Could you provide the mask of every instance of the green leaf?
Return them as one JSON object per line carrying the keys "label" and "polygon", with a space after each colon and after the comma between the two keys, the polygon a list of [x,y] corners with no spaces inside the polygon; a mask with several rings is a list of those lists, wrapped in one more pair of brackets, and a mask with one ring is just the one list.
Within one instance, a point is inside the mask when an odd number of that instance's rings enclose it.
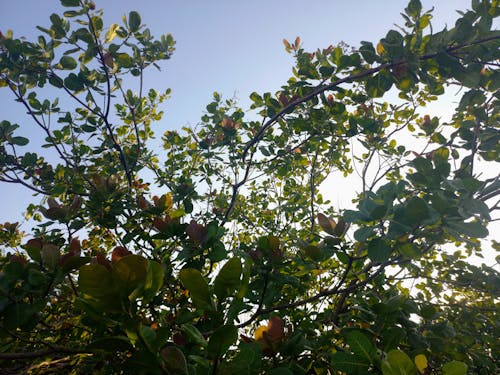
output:
{"label": "green leaf", "polygon": [[148,326],[144,325],[141,325],[139,332],[139,334],[143,341],[151,352],[156,352],[157,350],[155,340],[156,342],[156,334],[154,330]]}
{"label": "green leaf", "polygon": [[370,218],[366,215],[362,213],[359,211],[350,210],[346,210],[343,214],[343,218],[346,222],[351,223],[367,221],[370,221]]}
{"label": "green leaf", "polygon": [[449,221],[451,222],[446,222],[446,226],[451,229],[459,233],[469,237],[478,238],[484,238],[488,236],[489,232],[487,228],[478,221],[468,222],[455,222]]}
{"label": "green leaf", "polygon": [[36,287],[40,287],[44,285],[48,282],[48,279],[46,275],[40,271],[36,269],[31,268],[28,272],[28,281],[31,285]]}
{"label": "green leaf", "polygon": [[49,78],[49,83],[57,88],[61,88],[64,86],[64,82],[63,81],[60,77],[52,75]]}
{"label": "green leaf", "polygon": [[368,64],[371,64],[376,61],[378,57],[376,53],[375,49],[372,43],[367,41],[363,41],[361,42],[361,46],[359,49],[360,52],[363,57]]}
{"label": "green leaf", "polygon": [[406,242],[405,243],[399,244],[397,245],[397,249],[399,253],[408,259],[417,259],[421,254],[417,246],[412,243]]}
{"label": "green leaf", "polygon": [[233,325],[224,325],[217,329],[210,338],[207,348],[207,352],[212,358],[216,358],[224,354],[228,350],[230,346],[236,342],[238,336],[238,332],[237,328]]}
{"label": "green leaf", "polygon": [[370,363],[373,363],[376,357],[377,349],[362,332],[355,330],[347,332],[346,336],[346,340],[352,352],[356,355],[365,359]]}
{"label": "green leaf", "polygon": [[146,303],[155,297],[157,293],[163,285],[164,279],[164,271],[162,266],[158,263],[150,260],[147,264],[147,271],[146,278],[144,284],[143,301]]}
{"label": "green leaf", "polygon": [[363,358],[356,355],[349,353],[341,352],[337,352],[332,355],[331,360],[331,365],[334,369],[345,372],[349,374],[360,375],[368,373],[368,369],[369,365]]}
{"label": "green leaf", "polygon": [[266,372],[266,374],[273,375],[292,375],[294,374],[289,368],[285,367],[277,367]]}
{"label": "green leaf", "polygon": [[114,283],[111,273],[103,266],[99,264],[91,264],[89,265],[85,265],[80,268],[78,282],[78,287],[81,292],[97,299],[110,298],[115,294]]}
{"label": "green leaf", "polygon": [[414,197],[408,200],[405,204],[396,208],[393,220],[392,220],[389,232],[393,236],[397,237],[420,225],[425,219],[429,219],[431,217],[427,203],[422,198]]}
{"label": "green leaf", "polygon": [[131,68],[134,66],[134,62],[132,58],[126,53],[121,53],[117,55],[116,61],[120,68]]}
{"label": "green leaf", "polygon": [[[66,17],[70,18],[78,16],[83,14],[82,10],[78,11],[69,10],[71,11],[66,11],[62,14]],[[76,50],[78,50],[77,48]]]}
{"label": "green leaf", "polygon": [[392,248],[390,244],[387,240],[380,238],[375,238],[369,242],[368,247],[368,257],[373,261],[382,263],[388,260],[392,252]]}
{"label": "green leaf", "polygon": [[42,263],[41,248],[37,247],[38,246],[33,246],[28,242],[27,244],[23,246],[27,253],[30,257],[31,259],[38,263]]}
{"label": "green leaf", "polygon": [[406,337],[406,332],[403,328],[399,327],[393,327],[387,329],[382,332],[383,344],[383,350],[386,351],[398,347],[400,342]]}
{"label": "green leaf", "polygon": [[74,73],[70,73],[64,80],[64,85],[70,90],[75,91],[79,91],[83,89],[84,87],[83,81],[76,75]]}
{"label": "green leaf", "polygon": [[389,30],[385,38],[381,39],[380,43],[381,43],[384,49],[389,55],[390,58],[394,60],[394,59],[399,58],[403,55],[403,42],[404,38],[403,38],[402,34],[395,30]]}
{"label": "green leaf", "polygon": [[412,17],[415,18],[419,16],[422,9],[422,6],[419,0],[410,0],[409,4],[408,5],[405,9],[406,14],[407,14]]}
{"label": "green leaf", "polygon": [[438,310],[432,305],[423,305],[420,309],[420,315],[425,319],[430,320],[436,318],[439,314]]}
{"label": "green leaf", "polygon": [[420,172],[424,174],[431,174],[433,171],[433,169],[431,161],[425,158],[420,157],[416,158],[412,161],[413,166]]}
{"label": "green leaf", "polygon": [[382,371],[383,375],[417,375],[417,370],[414,364],[410,358],[403,352],[399,350],[391,350],[387,355],[386,359],[382,361]]}
{"label": "green leaf", "polygon": [[392,77],[388,73],[380,72],[374,76],[369,78],[366,83],[366,91],[369,96],[374,98],[381,97],[388,91],[389,91],[392,86],[393,82]]}
{"label": "green leaf", "polygon": [[354,237],[356,241],[360,242],[364,241],[369,238],[373,235],[375,234],[375,228],[370,226],[364,226],[357,229],[354,233]]}
{"label": "green leaf", "polygon": [[428,206],[424,200],[417,197],[415,197],[408,200],[405,206],[405,219],[404,221],[405,223],[417,225],[418,224],[429,216]]}
{"label": "green leaf", "polygon": [[162,349],[160,353],[162,358],[169,373],[174,374],[188,374],[187,362],[185,356],[181,350],[174,346],[169,346],[163,349]]}
{"label": "green leaf", "polygon": [[21,164],[26,167],[27,166],[34,166],[36,163],[38,158],[37,154],[28,152],[22,157]]}
{"label": "green leaf", "polygon": [[187,323],[186,323],[181,326],[182,330],[186,336],[188,340],[189,341],[195,344],[200,346],[205,347],[207,346],[207,342],[203,335],[201,333],[196,327],[191,324]]}
{"label": "green leaf", "polygon": [[199,271],[195,269],[186,268],[180,271],[179,276],[182,283],[186,288],[189,292],[194,305],[198,308],[206,310],[214,310],[214,305],[212,300],[210,291],[207,283]]}
{"label": "green leaf", "polygon": [[76,68],[77,67],[77,63],[75,59],[70,56],[62,56],[59,62],[61,65],[63,69],[72,70]]}
{"label": "green leaf", "polygon": [[78,0],[61,0],[61,5],[65,7],[75,7],[80,6],[80,1]]}
{"label": "green leaf", "polygon": [[466,375],[467,373],[468,367],[465,363],[458,361],[451,361],[442,366],[442,371],[443,375]]}
{"label": "green leaf", "polygon": [[90,257],[83,257],[73,256],[66,260],[63,264],[61,268],[61,271],[65,274],[69,273],[80,268],[82,266],[88,263],[91,259]]}
{"label": "green leaf", "polygon": [[17,302],[9,306],[2,312],[3,324],[7,329],[14,330],[30,324],[30,322],[36,321],[35,315],[37,312],[36,307],[28,303],[22,302]]}
{"label": "green leaf", "polygon": [[457,20],[455,24],[454,32],[453,33],[453,37],[456,42],[463,42],[471,38],[473,34],[473,27],[470,20],[464,17],[462,17]]}
{"label": "green leaf", "polygon": [[236,291],[240,284],[241,273],[242,271],[242,267],[240,259],[235,256],[228,261],[224,265],[215,279],[214,284],[214,290],[219,300],[223,300],[229,296]]}
{"label": "green leaf", "polygon": [[20,146],[24,146],[28,144],[29,143],[29,139],[19,136],[15,136],[17,137],[13,137],[10,139],[10,143],[14,145]]}
{"label": "green leaf", "polygon": [[128,24],[131,31],[134,32],[138,30],[140,26],[141,22],[141,18],[138,12],[134,11],[132,11],[129,13],[129,17]]}
{"label": "green leaf", "polygon": [[230,362],[229,367],[232,374],[252,375],[256,375],[260,374],[260,370],[262,365],[262,353],[259,344],[255,342],[247,343],[241,342],[239,345],[237,354],[234,359]]}
{"label": "green leaf", "polygon": [[138,255],[131,255],[120,258],[113,266],[113,277],[115,281],[115,284],[122,295],[133,297],[130,294],[139,287],[144,285],[146,280],[148,263],[146,259]]}

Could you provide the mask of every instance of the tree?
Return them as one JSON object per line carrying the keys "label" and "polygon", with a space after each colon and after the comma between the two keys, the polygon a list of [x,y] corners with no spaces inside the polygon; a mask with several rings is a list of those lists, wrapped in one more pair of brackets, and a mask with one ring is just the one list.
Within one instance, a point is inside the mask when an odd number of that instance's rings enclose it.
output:
{"label": "tree", "polygon": [[[60,0],[66,11],[50,16],[51,24],[35,42],[13,37],[12,31],[0,36],[0,86],[9,90],[44,136],[45,155],[24,151],[29,139],[16,134],[17,124],[1,121],[0,180],[28,187],[44,199],[28,207],[28,213],[39,223],[25,240],[17,223],[4,223],[1,228],[0,325],[2,371],[39,373],[294,374],[493,374],[499,371],[498,317],[499,273],[492,267],[468,264],[468,256],[483,254],[481,239],[488,236],[487,225],[495,219],[500,191],[499,177],[480,172],[481,166],[493,172],[499,157],[500,33],[491,27],[499,12],[498,2],[474,0],[450,30],[432,31],[430,11],[424,12],[418,0],[411,0],[403,12],[404,26],[390,32],[375,45],[365,41],[356,49],[341,44],[307,53],[298,39],[284,46],[297,59],[292,78],[275,93],[252,94],[251,118],[234,102],[215,94],[199,127],[163,133],[163,160],[148,148],[153,123],[162,120],[159,106],[170,94],[144,89],[141,80],[147,69],[170,57],[174,50],[173,36],[153,37],[137,12],[130,12],[122,25],[103,26],[102,12],[89,0]],[[336,207],[321,196],[320,185],[330,176],[359,180],[352,207]],[[459,87],[461,98],[449,123],[426,113],[426,104],[439,99],[450,85]]]}

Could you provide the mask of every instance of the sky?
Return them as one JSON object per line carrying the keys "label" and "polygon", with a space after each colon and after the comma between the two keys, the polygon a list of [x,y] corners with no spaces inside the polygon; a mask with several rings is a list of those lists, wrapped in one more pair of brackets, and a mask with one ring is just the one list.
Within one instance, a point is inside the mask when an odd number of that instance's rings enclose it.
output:
{"label": "sky", "polygon": [[[161,64],[163,70],[159,72],[152,69],[146,74],[145,85],[162,91],[168,87],[172,88],[172,97],[164,107],[165,113],[164,119],[153,127],[158,136],[168,129],[176,129],[186,125],[196,125],[215,90],[227,98],[237,96],[243,108],[248,107],[250,92],[276,91],[291,75],[294,59],[284,51],[283,38],[293,41],[299,35],[306,50],[314,50],[343,42],[356,47],[362,39],[376,43],[395,24],[403,24],[400,14],[408,3],[400,0],[375,1],[371,0],[346,1],[342,0],[317,0],[313,1],[295,0],[214,0],[210,1],[194,0],[152,0],[142,1],[120,0],[96,0],[97,7],[104,9],[104,24],[121,23],[122,16],[134,9],[141,14],[142,22],[149,27],[153,35],[171,33],[176,41],[176,50],[171,60]],[[62,13],[63,9],[56,0],[22,0],[14,1],[0,0],[0,30],[4,32],[8,29],[14,30],[14,35],[34,39],[39,33],[35,26],[48,26],[50,13]],[[14,185],[0,183],[0,195],[3,201],[0,222],[22,220],[22,212],[28,203],[39,203],[39,198],[33,198],[30,192]],[[424,10],[435,6],[433,24],[435,30],[440,30],[446,25],[453,27],[457,9],[465,9],[471,6],[469,1],[459,0],[422,1]],[[0,91],[0,119],[19,123],[23,131],[29,133],[32,126],[21,106],[13,101],[7,89]],[[449,112],[450,106],[445,104],[436,111]]]}

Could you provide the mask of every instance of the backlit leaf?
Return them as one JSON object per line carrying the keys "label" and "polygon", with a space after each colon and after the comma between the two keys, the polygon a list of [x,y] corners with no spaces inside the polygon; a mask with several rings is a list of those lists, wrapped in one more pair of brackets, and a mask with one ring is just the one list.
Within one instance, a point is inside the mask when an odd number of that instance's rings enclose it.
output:
{"label": "backlit leaf", "polygon": [[369,242],[368,247],[368,257],[373,261],[382,263],[388,260],[392,252],[391,243],[386,240],[382,238],[375,238]]}
{"label": "backlit leaf", "polygon": [[362,332],[354,330],[350,331],[346,334],[346,339],[349,346],[351,350],[356,355],[363,358],[370,363],[371,363],[376,359],[377,349]]}
{"label": "backlit leaf", "polygon": [[115,293],[114,288],[114,282],[111,273],[103,266],[99,264],[91,264],[82,266],[79,271],[78,286],[81,292],[98,299],[106,297],[111,297]]}
{"label": "backlit leaf", "polygon": [[217,296],[220,300],[224,300],[228,296],[229,296],[236,291],[240,284],[241,273],[242,271],[242,267],[240,259],[235,256],[226,262],[215,279],[214,284],[214,291]]}
{"label": "backlit leaf", "polygon": [[180,271],[179,276],[180,279],[185,288],[189,291],[192,300],[195,306],[201,309],[208,310],[213,310],[214,307],[209,288],[207,283],[199,271],[195,269],[186,268]]}
{"label": "backlit leaf", "polygon": [[468,367],[465,363],[458,361],[452,361],[447,363],[442,367],[442,369],[443,375],[466,375],[467,373]]}
{"label": "backlit leaf", "polygon": [[228,350],[230,346],[236,342],[238,336],[238,332],[237,328],[233,325],[224,325],[219,328],[213,333],[208,342],[207,351],[212,358],[215,358],[224,354]]}
{"label": "backlit leaf", "polygon": [[414,361],[418,371],[422,374],[424,373],[428,365],[428,362],[426,356],[422,354],[420,354],[415,357]]}
{"label": "backlit leaf", "polygon": [[363,358],[353,354],[342,352],[337,352],[332,355],[331,360],[331,365],[334,369],[339,371],[343,371],[349,374],[360,375],[368,373],[369,363]]}
{"label": "backlit leaf", "polygon": [[451,221],[446,223],[447,226],[461,234],[471,237],[482,238],[486,237],[489,233],[487,228],[478,221],[468,222],[457,222]]}
{"label": "backlit leaf", "polygon": [[185,356],[181,350],[174,346],[168,346],[160,351],[161,356],[165,363],[165,365],[169,373],[182,375],[188,373],[187,362]]}
{"label": "backlit leaf", "polygon": [[417,375],[417,369],[409,357],[403,352],[399,350],[391,350],[387,355],[386,359],[382,361],[382,371],[383,375]]}
{"label": "backlit leaf", "polygon": [[130,255],[120,258],[113,266],[113,276],[117,286],[124,295],[129,296],[134,290],[140,286],[143,286],[147,275],[147,261],[144,257],[137,255]]}

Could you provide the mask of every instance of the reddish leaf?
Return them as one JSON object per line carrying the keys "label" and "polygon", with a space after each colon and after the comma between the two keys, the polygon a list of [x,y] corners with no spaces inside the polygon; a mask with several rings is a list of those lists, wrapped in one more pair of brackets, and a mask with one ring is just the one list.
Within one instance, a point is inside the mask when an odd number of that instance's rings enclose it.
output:
{"label": "reddish leaf", "polygon": [[31,239],[26,243],[26,247],[27,246],[32,248],[41,249],[43,245],[43,241],[39,238],[33,238],[35,239]]}
{"label": "reddish leaf", "polygon": [[201,243],[204,239],[206,234],[206,229],[203,225],[199,224],[197,224],[195,220],[191,220],[191,221],[186,230],[186,232],[189,238],[193,241],[197,243]]}
{"label": "reddish leaf", "polygon": [[281,341],[281,340],[284,336],[284,323],[282,319],[278,316],[273,316],[275,317],[270,318],[269,322],[267,326],[267,335],[268,339],[272,342],[276,342]]}
{"label": "reddish leaf", "polygon": [[317,214],[318,223],[323,230],[329,234],[333,235],[335,234],[334,229],[335,231],[336,224],[334,220],[321,213]]}
{"label": "reddish leaf", "polygon": [[69,248],[70,252],[74,254],[75,255],[80,255],[81,251],[81,246],[80,242],[78,238],[73,238],[70,242]]}
{"label": "reddish leaf", "polygon": [[94,263],[96,263],[101,265],[105,267],[109,270],[111,270],[111,262],[102,254],[97,254],[97,256],[95,258]]}
{"label": "reddish leaf", "polygon": [[300,37],[298,35],[295,40],[295,41],[294,45],[296,49],[298,49],[300,45],[301,41]]}
{"label": "reddish leaf", "polygon": [[23,265],[27,263],[27,259],[22,255],[18,254],[13,254],[9,256],[9,261],[13,263],[15,262],[19,263]]}
{"label": "reddish leaf", "polygon": [[54,198],[50,197],[47,199],[47,203],[49,207],[49,208],[60,207],[60,205]]}
{"label": "reddish leaf", "polygon": [[115,263],[123,257],[128,256],[133,254],[125,248],[125,247],[120,246],[116,246],[112,252],[112,256],[111,261],[113,264]]}

